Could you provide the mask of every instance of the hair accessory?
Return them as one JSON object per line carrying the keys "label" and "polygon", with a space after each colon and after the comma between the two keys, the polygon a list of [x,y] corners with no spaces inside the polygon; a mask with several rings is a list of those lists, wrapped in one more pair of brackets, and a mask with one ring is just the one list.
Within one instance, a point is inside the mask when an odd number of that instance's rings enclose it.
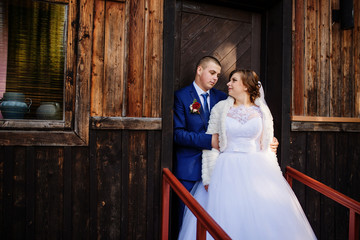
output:
{"label": "hair accessory", "polygon": [[257,82],[259,89],[261,86],[261,82],[259,80],[258,83]]}

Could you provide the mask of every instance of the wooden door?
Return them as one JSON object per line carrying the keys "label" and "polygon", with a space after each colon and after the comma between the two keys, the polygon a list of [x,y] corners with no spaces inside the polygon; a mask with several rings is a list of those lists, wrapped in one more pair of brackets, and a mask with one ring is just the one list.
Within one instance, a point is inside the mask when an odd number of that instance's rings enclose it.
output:
{"label": "wooden door", "polygon": [[215,88],[227,92],[226,84],[228,80],[229,73],[236,68],[242,68],[253,69],[260,75],[261,16],[259,13],[254,13],[235,8],[223,7],[215,5],[185,1],[177,2],[176,15],[177,13],[176,46],[175,82],[174,86],[175,90],[190,84],[194,80],[196,63],[202,57],[206,55],[210,55],[219,59],[222,65],[222,74]]}

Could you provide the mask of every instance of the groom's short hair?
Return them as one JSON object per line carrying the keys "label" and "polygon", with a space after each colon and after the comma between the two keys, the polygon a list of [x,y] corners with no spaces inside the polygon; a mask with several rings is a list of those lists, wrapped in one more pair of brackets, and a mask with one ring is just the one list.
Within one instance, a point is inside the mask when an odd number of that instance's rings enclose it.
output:
{"label": "groom's short hair", "polygon": [[202,68],[206,68],[208,63],[210,62],[214,62],[216,64],[221,67],[221,64],[219,60],[212,56],[205,56],[201,58],[198,62],[196,66],[195,71],[195,73],[197,69],[200,65]]}

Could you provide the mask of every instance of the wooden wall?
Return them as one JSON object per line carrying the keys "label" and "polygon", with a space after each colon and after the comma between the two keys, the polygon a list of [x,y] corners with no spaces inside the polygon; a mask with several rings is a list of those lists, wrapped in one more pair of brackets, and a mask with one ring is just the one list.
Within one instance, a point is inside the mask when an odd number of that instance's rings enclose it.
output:
{"label": "wooden wall", "polygon": [[353,1],[354,13],[354,28],[346,30],[341,29],[341,23],[332,21],[332,10],[340,10],[340,0],[293,0],[293,91],[292,114],[296,116],[316,116],[339,117],[360,117],[360,5],[359,1]]}
{"label": "wooden wall", "polygon": [[[87,16],[89,26],[79,26],[79,33],[74,34],[90,39],[92,44],[84,44],[84,39],[76,39],[76,51],[84,51],[91,61],[90,79],[83,84],[89,84],[91,94],[86,103],[90,110],[89,145],[80,147],[74,146],[0,146],[0,235],[2,239],[158,239],[160,231],[161,170],[165,162],[171,162],[171,159],[162,161],[162,146],[172,145],[172,140],[163,137],[170,132],[165,133],[162,119],[172,119],[167,116],[163,117],[163,108],[168,112],[169,106],[162,107],[162,100],[167,98],[162,95],[163,73],[163,0],[79,0],[77,8],[81,16]],[[83,63],[79,58],[75,64],[81,67]],[[167,96],[172,96],[173,91],[167,89]],[[166,150],[171,154],[171,147]]]}
{"label": "wooden wall", "polygon": [[[360,202],[360,135],[359,131],[360,127],[360,77],[359,73],[360,67],[360,1],[354,1],[354,29],[343,30],[340,23],[332,21],[332,9],[340,9],[340,0],[293,0],[292,45],[293,58],[292,65],[292,98],[291,119],[293,120],[290,133],[289,160],[284,160],[287,164]],[[348,239],[348,211],[340,205],[297,183],[293,187],[301,203],[316,234],[319,239]],[[309,118],[321,116],[325,118]]]}
{"label": "wooden wall", "polygon": [[[290,160],[289,165],[302,172],[354,199],[360,202],[360,160],[360,133],[316,132],[292,132],[290,139]],[[300,184],[295,181],[294,190],[299,199],[318,238],[319,239],[348,239],[349,219],[349,214],[347,209],[327,198]]]}
{"label": "wooden wall", "polygon": [[95,6],[93,33],[92,78],[91,79],[91,116],[120,117],[160,117],[161,113],[163,40],[163,0],[102,1],[104,0],[95,0]]}

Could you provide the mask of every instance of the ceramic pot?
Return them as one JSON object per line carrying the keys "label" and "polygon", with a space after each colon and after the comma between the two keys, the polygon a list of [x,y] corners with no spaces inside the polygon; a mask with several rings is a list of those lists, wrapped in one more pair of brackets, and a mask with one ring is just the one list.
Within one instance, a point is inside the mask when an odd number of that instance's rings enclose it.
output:
{"label": "ceramic pot", "polygon": [[27,113],[30,109],[30,105],[31,107],[32,102],[30,98],[25,98],[23,93],[9,92],[4,92],[3,97],[0,101],[0,109],[2,114],[5,119],[23,119],[26,112]]}
{"label": "ceramic pot", "polygon": [[38,119],[49,120],[57,120],[61,119],[60,110],[60,104],[56,102],[42,102],[40,106],[38,107],[36,111],[37,117]]}

